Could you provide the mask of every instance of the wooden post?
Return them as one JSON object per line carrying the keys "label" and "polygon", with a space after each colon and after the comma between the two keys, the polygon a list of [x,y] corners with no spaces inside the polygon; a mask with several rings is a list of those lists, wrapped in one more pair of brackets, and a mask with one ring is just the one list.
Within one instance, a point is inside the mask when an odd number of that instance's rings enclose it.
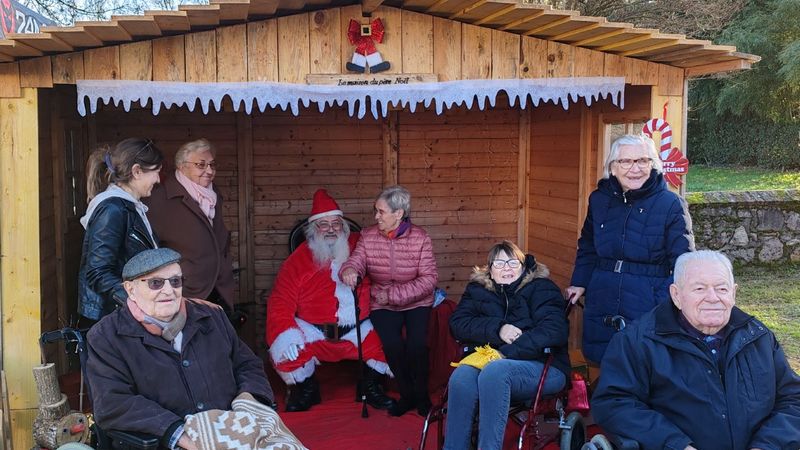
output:
{"label": "wooden post", "polygon": [[[653,89],[651,96],[651,118],[662,118],[665,104],[667,108],[667,115],[665,119],[670,125],[672,132],[672,147],[678,147],[683,153],[686,149],[680,146],[683,145],[685,132],[684,111],[684,95],[660,95],[659,89]],[[661,136],[659,131],[654,131],[652,137],[656,144],[656,149],[660,151]],[[672,190],[677,192],[680,190],[670,185],[667,186]]]}
{"label": "wooden post", "polygon": [[384,155],[383,174],[383,186],[385,187],[398,184],[398,163],[399,141],[399,134],[398,121],[399,115],[398,111],[390,111],[387,118],[382,121],[383,151]]}
{"label": "wooden post", "polygon": [[529,195],[530,189],[530,163],[532,106],[520,111],[519,124],[518,190],[518,206],[517,229],[517,244],[523,251],[528,252],[529,207],[530,207]]}
{"label": "wooden post", "polygon": [[40,363],[39,341],[41,312],[39,237],[38,102],[36,88],[23,88],[20,98],[0,99],[0,249],[0,300],[2,315],[2,368],[7,374],[13,447],[18,449],[29,448],[33,445],[31,431],[33,421],[37,411],[37,394],[30,368]]}
{"label": "wooden post", "polygon": [[[254,254],[253,221],[253,145],[252,117],[240,111],[237,115],[238,183],[238,245],[239,267],[243,269],[239,273],[240,302],[244,303],[257,302],[254,291],[255,275],[255,258]],[[251,317],[246,324],[242,333],[245,339],[253,348],[257,348],[256,323],[255,317]],[[255,307],[250,313],[254,315],[256,311]]]}

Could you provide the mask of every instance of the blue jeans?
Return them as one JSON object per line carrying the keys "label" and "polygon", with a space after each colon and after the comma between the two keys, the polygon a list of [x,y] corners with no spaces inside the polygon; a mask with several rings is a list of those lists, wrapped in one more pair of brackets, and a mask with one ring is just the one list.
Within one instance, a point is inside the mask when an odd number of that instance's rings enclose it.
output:
{"label": "blue jeans", "polygon": [[[460,366],[454,371],[449,380],[448,405],[444,448],[448,450],[469,450],[473,424],[478,408],[478,449],[483,450],[501,450],[511,402],[526,402],[531,400],[535,394],[544,365],[540,361],[501,359],[491,362],[481,370],[465,365]],[[548,372],[544,385],[544,393],[555,393],[562,389],[566,382],[565,374],[551,366]]]}

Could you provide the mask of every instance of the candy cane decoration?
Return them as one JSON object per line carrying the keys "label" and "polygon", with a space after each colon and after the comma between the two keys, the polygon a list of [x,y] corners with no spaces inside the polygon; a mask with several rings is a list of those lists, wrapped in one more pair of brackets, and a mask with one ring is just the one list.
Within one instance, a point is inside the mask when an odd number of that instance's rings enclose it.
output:
{"label": "candy cane decoration", "polygon": [[672,130],[666,119],[668,103],[665,103],[663,109],[663,117],[649,120],[644,124],[642,131],[652,139],[653,131],[659,131],[661,135],[660,157],[663,163],[664,177],[669,184],[678,187],[683,184],[681,176],[688,172],[688,161],[677,147],[672,148]]}
{"label": "candy cane decoration", "polygon": [[652,138],[654,131],[659,131],[661,135],[660,155],[662,160],[666,160],[671,152],[672,146],[672,130],[670,124],[666,121],[667,107],[668,103],[665,103],[663,109],[663,118],[653,119],[646,122],[643,127],[643,132]]}

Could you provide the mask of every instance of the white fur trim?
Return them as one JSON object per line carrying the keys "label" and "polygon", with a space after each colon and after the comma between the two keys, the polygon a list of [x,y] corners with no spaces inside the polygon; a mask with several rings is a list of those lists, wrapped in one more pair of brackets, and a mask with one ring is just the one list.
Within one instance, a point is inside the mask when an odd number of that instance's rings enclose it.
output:
{"label": "white fur trim", "polygon": [[353,293],[350,287],[342,283],[338,275],[341,263],[337,261],[331,261],[331,278],[335,285],[335,290],[334,295],[338,301],[338,306],[336,314],[337,322],[340,326],[352,326],[356,324],[355,311],[355,301]]}
{"label": "white fur trim", "polygon": [[269,352],[272,359],[276,364],[285,361],[283,355],[292,343],[298,345],[324,340],[324,336],[320,330],[299,318],[295,317],[296,327],[289,328],[279,334],[269,348]]}
{"label": "white fur trim", "polygon": [[383,60],[379,52],[375,52],[368,55],[366,55],[366,60],[369,66],[373,66],[382,62],[383,62]]}
{"label": "white fur trim", "polygon": [[359,53],[353,53],[352,63],[361,67],[364,67],[366,64],[366,58],[362,55]]}
{"label": "white fur trim", "polygon": [[343,218],[343,213],[342,211],[337,209],[338,210],[332,210],[323,212],[310,216],[307,220],[309,223],[320,218],[335,215],[342,216]]}
{"label": "white fur trim", "polygon": [[[370,320],[368,319],[361,322],[361,332],[362,342],[366,339],[367,335],[374,330]],[[355,346],[357,345],[357,333],[355,327],[339,339],[348,341]]]}
{"label": "white fur trim", "polygon": [[366,362],[367,366],[373,369],[377,372],[382,374],[387,375],[392,378],[395,378],[391,370],[386,362],[383,362],[372,359],[368,359]]}
{"label": "white fur trim", "polygon": [[291,385],[297,384],[312,376],[315,370],[315,366],[320,364],[317,358],[315,356],[303,366],[290,372],[283,372],[279,370],[275,370],[286,384]]}

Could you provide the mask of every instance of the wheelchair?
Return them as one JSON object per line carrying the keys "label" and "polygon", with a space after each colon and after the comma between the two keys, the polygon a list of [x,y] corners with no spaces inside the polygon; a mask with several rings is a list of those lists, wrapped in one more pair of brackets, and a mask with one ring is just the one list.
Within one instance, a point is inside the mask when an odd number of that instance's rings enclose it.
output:
{"label": "wheelchair", "polygon": [[[81,443],[73,442],[59,446],[58,450],[85,450],[89,449],[106,450],[161,450],[165,448],[160,445],[158,437],[139,433],[116,430],[101,430],[97,423],[92,423],[90,427],[90,436],[89,445]],[[86,357],[86,334],[89,330],[66,327],[61,329],[43,333],[40,337],[39,344],[44,356],[44,346],[51,343],[64,342],[68,353],[73,349],[79,356],[81,363],[80,412],[84,414],[83,399],[85,394],[83,386],[88,386],[85,382],[83,368]]]}
{"label": "wheelchair", "polygon": [[[541,449],[551,443],[558,441],[561,450],[581,450],[586,442],[586,427],[583,419],[588,413],[588,394],[585,389],[586,384],[582,375],[574,371],[569,375],[565,387],[557,393],[548,394],[544,392],[544,382],[554,359],[550,348],[545,348],[544,352],[548,355],[546,359],[535,395],[529,402],[511,405],[508,414],[510,420],[520,426],[517,442],[517,449],[522,450],[526,441],[529,449]],[[437,436],[437,449],[444,448],[444,422],[447,411],[447,400],[448,390],[445,389],[440,399],[431,409],[425,419],[420,439],[419,450],[425,450],[428,433],[432,425],[436,422]],[[554,431],[545,433],[539,428],[542,423],[558,424]],[[569,395],[573,386],[581,386],[581,382],[583,387],[582,395]],[[573,305],[569,303],[564,311],[567,316],[571,313]],[[579,389],[574,389],[573,394],[578,394]],[[596,447],[600,450],[607,450],[603,447]]]}

